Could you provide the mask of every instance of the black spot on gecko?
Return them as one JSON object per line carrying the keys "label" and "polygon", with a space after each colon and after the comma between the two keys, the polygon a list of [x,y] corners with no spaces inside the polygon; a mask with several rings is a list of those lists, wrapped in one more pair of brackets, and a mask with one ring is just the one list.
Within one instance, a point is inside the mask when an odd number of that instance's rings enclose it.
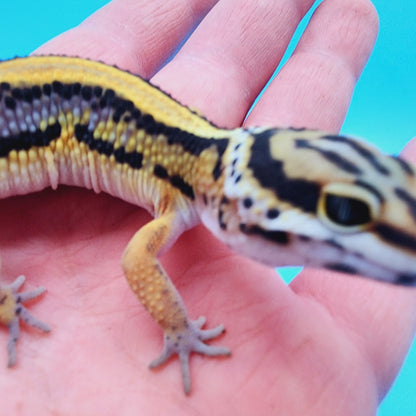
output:
{"label": "black spot on gecko", "polygon": [[69,100],[74,94],[73,88],[73,84],[64,84],[63,87],[61,94],[61,97],[65,100]]}
{"label": "black spot on gecko", "polygon": [[78,95],[80,94],[82,87],[81,83],[79,82],[74,82],[76,83],[72,84],[72,88],[73,94]]}
{"label": "black spot on gecko", "polygon": [[36,85],[31,88],[32,94],[34,99],[40,99],[42,95],[42,91],[41,87]]}
{"label": "black spot on gecko", "polygon": [[192,200],[196,197],[195,196],[192,186],[184,181],[184,180],[181,176],[177,175],[170,177],[170,183],[175,187],[180,190],[183,194],[187,196]]}
{"label": "black spot on gecko", "polygon": [[222,230],[226,230],[227,229],[227,225],[225,221],[224,220],[224,206],[228,204],[229,202],[228,198],[225,196],[223,196],[220,202],[218,213],[218,221],[219,225]]}
{"label": "black spot on gecko", "polygon": [[328,263],[323,266],[326,268],[334,271],[351,274],[356,274],[358,273],[356,269],[353,267],[349,265],[341,263]]}
{"label": "black spot on gecko", "polygon": [[0,89],[4,91],[8,91],[12,88],[11,87],[10,83],[6,82],[1,82],[0,85]]}
{"label": "black spot on gecko", "polygon": [[111,107],[115,97],[115,92],[112,90],[111,89],[107,89],[101,97],[99,102],[100,108]]}
{"label": "black spot on gecko", "polygon": [[11,92],[11,96],[15,99],[18,100],[22,100],[23,96],[22,91],[20,88],[12,88]]}
{"label": "black spot on gecko", "polygon": [[161,129],[156,123],[153,116],[150,114],[142,114],[141,118],[137,121],[136,127],[140,129],[145,129],[148,134],[158,134]]}
{"label": "black spot on gecko", "polygon": [[93,94],[96,98],[100,98],[102,94],[103,90],[102,87],[98,86],[95,86],[93,89]]}
{"label": "black spot on gecko", "polygon": [[140,169],[142,167],[143,155],[136,151],[132,151],[134,152],[126,152],[124,156],[124,163],[126,163],[130,166],[136,169]]}
{"label": "black spot on gecko", "polygon": [[52,84],[52,91],[57,94],[61,96],[63,92],[64,87],[62,82],[58,81],[53,81]]}
{"label": "black spot on gecko", "polygon": [[50,96],[52,92],[52,88],[50,84],[44,84],[42,87],[42,91],[44,95],[49,96]]}
{"label": "black spot on gecko", "polygon": [[167,171],[162,165],[156,164],[154,168],[154,175],[159,178],[164,179],[168,178],[168,173]]}
{"label": "black spot on gecko", "polygon": [[93,95],[93,90],[91,86],[86,85],[81,87],[81,95],[83,99],[87,101],[91,100],[91,99]]}
{"label": "black spot on gecko", "polygon": [[247,209],[251,208],[253,204],[253,200],[250,198],[248,197],[243,199],[243,206]]}
{"label": "black spot on gecko", "polygon": [[30,88],[26,88],[22,89],[22,100],[28,103],[32,103],[34,98],[33,90]]}
{"label": "black spot on gecko", "polygon": [[10,109],[11,110],[15,110],[16,108],[16,100],[13,98],[9,96],[6,96],[4,100],[4,101],[6,108]]}
{"label": "black spot on gecko", "polygon": [[117,123],[120,121],[122,116],[126,113],[131,114],[132,110],[134,109],[134,105],[132,101],[116,98],[113,104],[114,111],[113,116],[113,121]]}
{"label": "black spot on gecko", "polygon": [[280,214],[279,210],[274,208],[270,209],[269,209],[266,214],[267,218],[273,220],[271,219],[276,219]]}
{"label": "black spot on gecko", "polygon": [[131,113],[132,119],[135,120],[140,119],[141,117],[141,111],[139,109],[135,108],[134,108]]}

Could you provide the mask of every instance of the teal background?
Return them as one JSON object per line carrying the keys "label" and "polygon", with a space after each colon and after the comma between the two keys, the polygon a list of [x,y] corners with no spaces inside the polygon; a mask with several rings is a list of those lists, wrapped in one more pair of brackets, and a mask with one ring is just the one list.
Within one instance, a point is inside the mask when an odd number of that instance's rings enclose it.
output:
{"label": "teal background", "polygon": [[[373,2],[378,11],[380,19],[380,33],[372,56],[358,84],[342,132],[364,138],[390,153],[398,153],[408,140],[416,135],[416,31],[414,27],[416,18],[416,2],[409,1],[375,0]],[[54,0],[18,0],[12,1],[1,0],[0,13],[2,20],[0,27],[0,59],[26,55],[47,40],[76,25],[91,13],[108,2],[103,0],[73,0],[69,2],[61,2]],[[399,375],[392,389],[380,407],[378,416],[409,415],[416,415],[416,346],[413,346]],[[296,271],[291,270],[283,272],[285,280],[289,281]],[[294,42],[306,23],[307,18],[301,25]],[[292,43],[289,52],[294,48]]]}

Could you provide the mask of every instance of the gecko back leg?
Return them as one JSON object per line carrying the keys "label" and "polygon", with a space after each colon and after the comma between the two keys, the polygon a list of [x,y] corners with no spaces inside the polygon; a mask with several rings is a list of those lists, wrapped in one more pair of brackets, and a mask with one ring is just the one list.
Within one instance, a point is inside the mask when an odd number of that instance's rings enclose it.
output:
{"label": "gecko back leg", "polygon": [[150,363],[150,367],[154,368],[162,364],[174,354],[178,354],[180,361],[184,390],[186,394],[190,393],[191,385],[189,369],[189,360],[191,352],[197,352],[209,356],[230,355],[230,349],[223,347],[206,345],[204,341],[215,338],[225,330],[222,324],[212,329],[202,330],[206,318],[202,317],[195,321],[190,320],[183,302],[178,292],[158,261],[157,256],[160,251],[174,239],[176,218],[174,213],[168,213],[148,223],[133,236],[124,253],[122,263],[125,274],[131,288],[141,302],[164,331],[164,348],[161,355],[155,360]]}

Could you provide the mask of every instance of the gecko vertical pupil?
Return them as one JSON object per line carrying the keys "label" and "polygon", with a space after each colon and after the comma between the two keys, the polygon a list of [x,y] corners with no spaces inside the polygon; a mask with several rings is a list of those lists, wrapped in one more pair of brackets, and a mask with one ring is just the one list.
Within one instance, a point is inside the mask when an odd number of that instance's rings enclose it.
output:
{"label": "gecko vertical pupil", "polygon": [[344,226],[352,226],[363,225],[371,222],[371,212],[368,204],[358,199],[332,194],[327,194],[325,200],[325,209],[327,217],[336,224]]}

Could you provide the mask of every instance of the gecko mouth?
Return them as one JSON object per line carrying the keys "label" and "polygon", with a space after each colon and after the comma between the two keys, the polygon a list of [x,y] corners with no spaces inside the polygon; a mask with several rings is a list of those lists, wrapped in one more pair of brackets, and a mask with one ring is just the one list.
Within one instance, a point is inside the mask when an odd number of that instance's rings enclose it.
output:
{"label": "gecko mouth", "polygon": [[[397,273],[391,270],[390,272],[392,277],[387,280],[387,281],[398,285],[412,287],[416,287],[416,273],[412,274],[413,273],[401,273],[397,274]],[[353,267],[347,264],[339,263],[329,263],[325,264],[325,268],[335,271],[355,275],[361,275],[360,271]],[[386,281],[384,279],[380,278],[376,280]]]}
{"label": "gecko mouth", "polygon": [[317,259],[316,253],[307,252],[305,266],[314,267],[322,267],[326,269],[351,275],[366,276],[379,281],[409,287],[416,287],[416,274],[413,270],[413,263],[409,263],[406,268],[404,260],[398,264],[392,264],[385,260],[382,256],[376,259],[367,257],[358,252],[349,252],[341,245],[332,240],[328,240],[324,242],[325,251],[327,254],[327,259],[323,263],[315,260]]}

